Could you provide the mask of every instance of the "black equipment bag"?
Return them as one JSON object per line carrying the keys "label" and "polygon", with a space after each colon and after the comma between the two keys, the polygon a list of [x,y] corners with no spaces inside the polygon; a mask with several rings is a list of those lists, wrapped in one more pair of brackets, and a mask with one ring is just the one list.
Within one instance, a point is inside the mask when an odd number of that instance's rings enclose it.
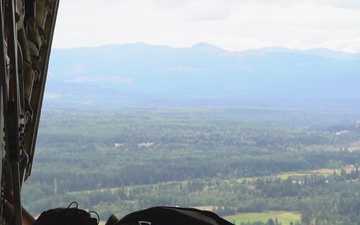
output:
{"label": "black equipment bag", "polygon": [[209,211],[205,211],[193,208],[170,207],[162,206],[158,206],[134,212],[127,215],[120,220],[119,220],[113,225],[231,225],[233,224],[213,213]]}

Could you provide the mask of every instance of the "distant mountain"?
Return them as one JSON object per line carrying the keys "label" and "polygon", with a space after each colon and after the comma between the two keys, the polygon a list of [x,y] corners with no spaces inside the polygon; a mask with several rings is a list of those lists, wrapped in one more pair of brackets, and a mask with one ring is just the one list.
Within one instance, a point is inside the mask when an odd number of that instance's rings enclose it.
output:
{"label": "distant mountain", "polygon": [[231,52],[203,42],[188,48],[173,48],[168,46],[152,45],[141,43],[119,45],[109,45],[97,47],[65,49],[53,49],[47,82],[44,106],[61,104],[72,106],[122,106],[127,107],[156,106],[215,106],[224,105],[237,106],[253,104],[290,104],[346,101],[351,102],[358,101],[360,97],[360,54],[353,54],[331,51],[327,49],[315,49],[302,51],[276,47],[253,50]]}

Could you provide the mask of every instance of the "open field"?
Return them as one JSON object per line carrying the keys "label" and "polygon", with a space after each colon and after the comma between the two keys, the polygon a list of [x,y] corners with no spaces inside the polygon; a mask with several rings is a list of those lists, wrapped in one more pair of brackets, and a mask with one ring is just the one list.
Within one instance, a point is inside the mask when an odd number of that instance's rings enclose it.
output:
{"label": "open field", "polygon": [[307,176],[312,175],[322,175],[326,176],[331,174],[335,172],[334,171],[338,174],[340,173],[340,169],[329,169],[325,168],[323,169],[319,169],[315,170],[305,171],[292,172],[282,173],[274,176],[285,180],[286,179],[290,177],[294,178],[299,177]]}
{"label": "open field", "polygon": [[348,150],[351,151],[360,151],[360,147],[349,147]]}
{"label": "open field", "polygon": [[260,221],[266,223],[270,218],[275,221],[276,219],[284,225],[289,225],[291,221],[292,222],[295,223],[295,222],[300,220],[301,215],[297,212],[277,211],[266,211],[268,212],[256,213],[240,213],[235,215],[223,217],[227,220],[231,222],[235,222],[236,225],[241,224],[241,222],[247,223],[248,222],[253,222]]}
{"label": "open field", "polygon": [[[320,169],[304,171],[297,171],[287,172],[276,174],[269,177],[275,177],[280,178],[284,180],[288,179],[289,177],[294,178],[300,178],[305,176],[316,175],[328,176],[334,173],[339,174],[341,173],[341,168],[334,169],[326,168],[322,168]],[[242,182],[245,180],[245,181],[249,181],[257,179],[262,177],[253,176],[255,177],[245,177],[247,178],[242,177],[237,179],[237,182],[241,183]],[[348,174],[349,173],[352,172],[351,171],[356,169],[355,166],[351,165],[349,165],[344,168]]]}
{"label": "open field", "polygon": [[[340,174],[341,173],[341,169],[340,168],[336,169],[322,168],[323,169],[319,169],[307,171],[292,172],[282,173],[275,176],[285,180],[286,179],[289,177],[293,177],[293,178],[297,177],[313,175],[320,175],[327,176],[332,174],[335,172],[336,174]],[[353,165],[349,165],[344,168],[348,174],[351,171],[356,169]]]}

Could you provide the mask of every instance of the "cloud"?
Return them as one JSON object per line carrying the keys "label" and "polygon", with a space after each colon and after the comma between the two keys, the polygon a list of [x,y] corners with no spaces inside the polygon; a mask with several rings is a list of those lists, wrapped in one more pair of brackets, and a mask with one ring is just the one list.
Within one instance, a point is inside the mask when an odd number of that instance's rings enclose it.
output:
{"label": "cloud", "polygon": [[360,51],[357,39],[360,33],[360,12],[360,1],[350,0],[342,1],[334,0],[198,0],[104,0],[61,0],[53,44],[54,48],[97,46],[107,44],[119,44],[141,42],[150,44],[169,45],[173,47],[188,47],[199,42],[206,42],[230,50],[242,50],[272,46],[276,45],[286,47],[304,49],[321,47],[352,52]]}
{"label": "cloud", "polygon": [[317,0],[318,4],[320,4],[330,6],[337,8],[341,8],[353,10],[360,10],[360,1],[356,0],[348,0],[344,1],[334,0]]}
{"label": "cloud", "polygon": [[49,92],[45,92],[44,94],[44,98],[47,99],[53,99],[61,97],[62,95],[54,93]]}
{"label": "cloud", "polygon": [[231,9],[228,5],[216,0],[208,0],[206,1],[195,1],[188,5],[189,6],[185,9],[187,13],[183,12],[186,16],[187,20],[192,21],[203,21],[222,20],[227,18],[230,14]]}
{"label": "cloud", "polygon": [[328,6],[336,8],[342,8],[359,10],[360,8],[360,2],[357,0],[348,0],[344,1],[338,0],[242,0],[242,3],[251,3],[267,5],[276,5],[286,7],[297,5],[305,3],[305,4],[310,3],[315,4],[321,6]]}
{"label": "cloud", "polygon": [[133,78],[129,78],[118,76],[80,76],[73,79],[67,80],[67,82],[76,83],[80,83],[99,82],[107,82],[124,83],[130,84],[134,83],[134,79]]}
{"label": "cloud", "polygon": [[165,0],[152,0],[153,6],[160,10],[169,10],[173,12],[179,13],[182,17],[189,21],[201,21],[214,20],[225,19],[229,14],[231,7],[232,6],[228,4],[229,0],[225,1],[217,0],[175,0],[171,1]]}
{"label": "cloud", "polygon": [[165,0],[151,0],[152,4],[156,7],[163,7],[161,8],[171,9],[183,7],[195,1],[193,0],[171,0],[173,1]]}

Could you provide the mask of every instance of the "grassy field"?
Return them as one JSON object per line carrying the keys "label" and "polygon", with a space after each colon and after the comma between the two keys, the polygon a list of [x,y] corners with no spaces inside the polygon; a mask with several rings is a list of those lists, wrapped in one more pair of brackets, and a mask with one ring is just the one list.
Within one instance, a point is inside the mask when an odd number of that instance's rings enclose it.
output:
{"label": "grassy field", "polygon": [[[258,221],[266,223],[270,218],[275,221],[276,220],[283,225],[289,225],[292,221],[295,225],[295,222],[300,221],[301,217],[300,212],[278,211],[265,211],[267,212],[255,213],[254,212],[248,213],[241,213],[234,215],[223,217],[232,223],[239,225],[243,222],[245,223],[250,222],[256,222]],[[334,171],[339,175],[342,169],[330,169],[325,168],[321,169],[304,171],[291,172],[274,175],[274,177],[278,177],[282,179],[286,179],[289,177],[293,178],[311,175],[322,175],[326,176],[334,173]],[[198,209],[212,211],[215,206],[211,205],[204,205],[200,206],[191,206]],[[94,192],[110,191],[114,191],[118,188],[114,188],[112,189],[100,189],[88,191],[85,191],[88,195]],[[236,181],[241,183],[244,179],[247,181],[258,178],[256,177],[249,178],[240,178]],[[138,185],[140,186],[125,187],[128,189],[140,187],[144,187],[148,186],[150,188],[155,185]],[[354,169],[352,166],[347,166],[345,171],[349,172]],[[75,194],[84,193],[84,191],[80,192],[73,192],[70,194]],[[106,221],[101,221],[100,225],[104,225]],[[171,183],[178,183],[176,182],[165,182],[162,184]]]}
{"label": "grassy field", "polygon": [[356,151],[360,151],[360,146],[350,146],[352,147],[348,147],[348,151],[352,152]]}
{"label": "grassy field", "polygon": [[[286,179],[290,177],[295,178],[295,177],[299,177],[313,175],[322,175],[326,176],[332,174],[334,171],[334,169],[317,169],[319,170],[304,171],[294,172],[282,173],[275,176],[285,180]],[[335,169],[336,173],[340,174],[340,169]]]}
{"label": "grassy field", "polygon": [[[311,175],[322,175],[327,176],[333,174],[335,170],[336,175],[341,173],[341,169],[336,169],[322,168],[324,169],[319,169],[315,170],[305,171],[294,172],[282,173],[275,176],[285,180],[286,179],[289,177],[295,178],[296,177],[306,176]],[[355,170],[355,167],[350,165],[344,168],[348,174],[349,173],[353,170]]]}
{"label": "grassy field", "polygon": [[[320,169],[305,171],[294,171],[292,172],[280,173],[269,177],[276,177],[285,180],[290,177],[293,178],[300,178],[304,176],[315,175],[320,175],[327,176],[333,174],[335,170],[336,175],[341,173],[341,169],[340,168],[336,169],[322,168],[324,169]],[[248,177],[246,178],[238,178],[237,181],[238,182],[240,183],[244,181],[251,181],[259,178],[261,177]],[[346,172],[350,172],[355,169],[353,166],[349,166],[345,167]]]}
{"label": "grassy field", "polygon": [[266,223],[270,218],[275,221],[275,219],[276,219],[284,225],[289,225],[291,221],[292,222],[295,223],[296,221],[300,221],[300,217],[301,217],[300,213],[296,212],[278,211],[266,211],[268,212],[256,213],[240,213],[235,215],[223,217],[227,220],[237,225],[241,224],[241,222],[247,223],[248,222],[253,222],[260,221]]}

